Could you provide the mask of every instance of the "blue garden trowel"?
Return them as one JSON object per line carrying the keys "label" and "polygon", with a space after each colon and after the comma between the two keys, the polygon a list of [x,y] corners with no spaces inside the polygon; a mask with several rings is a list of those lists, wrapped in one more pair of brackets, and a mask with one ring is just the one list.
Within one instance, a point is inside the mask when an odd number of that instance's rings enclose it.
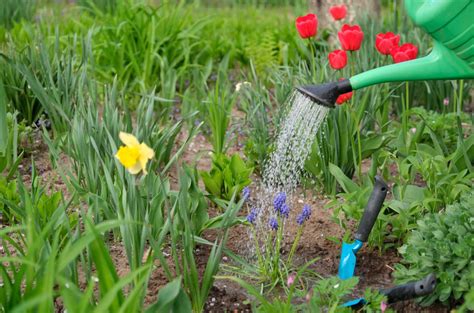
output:
{"label": "blue garden trowel", "polygon": [[388,187],[381,177],[376,176],[373,190],[371,194],[361,220],[357,231],[354,237],[355,239],[353,243],[349,243],[343,242],[339,267],[338,276],[343,280],[353,277],[356,264],[356,254],[367,240],[374,224],[380,211],[388,190]]}

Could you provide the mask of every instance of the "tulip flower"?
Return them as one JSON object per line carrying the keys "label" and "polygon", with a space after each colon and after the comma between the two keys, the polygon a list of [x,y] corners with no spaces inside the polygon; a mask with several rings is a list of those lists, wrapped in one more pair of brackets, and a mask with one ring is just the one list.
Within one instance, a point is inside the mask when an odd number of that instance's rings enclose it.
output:
{"label": "tulip flower", "polygon": [[347,93],[346,93],[339,96],[338,97],[336,100],[336,103],[340,105],[346,102],[352,98],[353,93],[352,91]]}
{"label": "tulip flower", "polygon": [[328,54],[328,56],[330,65],[333,69],[338,70],[342,69],[343,68],[347,65],[347,55],[346,51],[342,50],[336,50]]}
{"label": "tulip flower", "polygon": [[418,54],[418,48],[414,45],[410,43],[405,43],[399,47],[395,47],[391,49],[390,53],[393,59],[394,63],[398,63],[408,61],[416,58]]}
{"label": "tulip flower", "polygon": [[344,24],[338,34],[339,39],[344,50],[354,51],[359,50],[364,36],[364,34],[359,25],[355,25],[351,26],[347,24]]}
{"label": "tulip flower", "polygon": [[[339,106],[340,105],[346,102],[352,98],[353,92],[351,91],[352,92],[345,93],[341,95],[340,94],[336,100],[336,102]],[[340,78],[339,81],[344,80],[344,78]]]}
{"label": "tulip flower", "polygon": [[296,27],[300,35],[303,39],[310,38],[316,36],[317,32],[318,20],[316,15],[314,14],[306,14],[308,15],[298,17],[296,20]]}
{"label": "tulip flower", "polygon": [[339,20],[344,19],[347,13],[347,9],[346,5],[342,4],[342,5],[330,7],[329,11],[332,16],[334,19],[335,20]]}
{"label": "tulip flower", "polygon": [[136,137],[130,134],[124,132],[120,132],[119,137],[121,141],[125,144],[125,146],[121,146],[115,156],[126,169],[132,174],[138,174],[141,170],[145,175],[147,174],[146,167],[148,161],[154,157],[154,151],[144,143],[139,143]]}
{"label": "tulip flower", "polygon": [[376,35],[376,40],[375,44],[376,48],[381,54],[386,55],[390,55],[390,50],[398,46],[400,38],[400,35],[395,35],[395,34],[391,32],[386,32],[388,33],[381,33]]}

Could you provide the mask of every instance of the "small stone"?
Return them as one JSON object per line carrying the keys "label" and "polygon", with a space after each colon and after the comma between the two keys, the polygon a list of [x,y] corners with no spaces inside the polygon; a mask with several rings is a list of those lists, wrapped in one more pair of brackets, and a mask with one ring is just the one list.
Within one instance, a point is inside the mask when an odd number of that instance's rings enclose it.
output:
{"label": "small stone", "polygon": [[223,259],[223,261],[228,261],[228,257],[224,256]]}
{"label": "small stone", "polygon": [[214,296],[211,300],[212,302],[216,302],[216,298]]}

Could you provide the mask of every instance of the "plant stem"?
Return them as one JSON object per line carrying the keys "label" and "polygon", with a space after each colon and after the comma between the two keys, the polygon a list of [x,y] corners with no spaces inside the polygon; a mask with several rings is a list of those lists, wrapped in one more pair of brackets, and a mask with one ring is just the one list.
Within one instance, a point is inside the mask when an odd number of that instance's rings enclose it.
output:
{"label": "plant stem", "polygon": [[290,253],[288,257],[287,262],[288,266],[291,266],[292,262],[292,259],[297,247],[302,234],[303,228],[303,226],[300,226],[298,229],[296,236],[291,248]]}
{"label": "plant stem", "polygon": [[264,264],[262,255],[260,249],[259,243],[257,238],[257,234],[254,226],[252,224],[251,228],[252,230],[252,234],[254,238],[254,242],[256,250],[259,267],[260,268],[264,267]]}
{"label": "plant stem", "polygon": [[460,116],[462,110],[463,102],[463,95],[464,81],[462,78],[459,82],[460,85],[459,90],[459,94],[457,98],[458,98],[457,105],[457,116]]}
{"label": "plant stem", "polygon": [[315,50],[313,42],[309,39],[308,40],[310,47],[311,54],[310,59],[310,64],[312,73],[312,77],[314,77],[316,73],[315,62]]}
{"label": "plant stem", "polygon": [[[402,119],[402,128],[404,133],[404,137],[405,139],[408,134],[408,120],[409,114],[408,116],[409,106],[409,82],[406,82],[405,85],[405,99],[402,108],[403,108],[402,113],[403,118]],[[408,146],[408,143],[406,139],[405,142]]]}

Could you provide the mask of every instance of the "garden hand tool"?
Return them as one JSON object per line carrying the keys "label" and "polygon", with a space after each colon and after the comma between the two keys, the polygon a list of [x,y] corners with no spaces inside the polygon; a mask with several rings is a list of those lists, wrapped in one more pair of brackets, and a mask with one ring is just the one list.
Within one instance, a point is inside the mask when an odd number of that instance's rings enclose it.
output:
{"label": "garden hand tool", "polygon": [[[422,296],[427,295],[433,292],[436,286],[436,276],[432,273],[421,280],[397,286],[387,289],[383,289],[379,291],[383,295],[387,296],[387,304],[388,304],[400,301],[407,300]],[[356,309],[366,303],[365,298],[359,298],[345,303],[343,306],[346,307],[350,307]]]}
{"label": "garden hand tool", "polygon": [[474,1],[470,0],[404,0],[405,7],[409,15],[414,21],[419,26],[434,38],[434,47],[430,54],[422,58],[381,67],[361,73],[348,79],[321,85],[313,85],[297,87],[300,92],[308,97],[317,104],[333,108],[339,95],[376,84],[392,82],[422,80],[467,79],[474,79]]}
{"label": "garden hand tool", "polygon": [[374,224],[380,211],[388,190],[388,187],[381,177],[376,176],[374,186],[361,220],[359,224],[358,229],[354,237],[355,239],[353,243],[349,243],[343,242],[342,247],[338,276],[344,280],[353,276],[356,264],[356,254],[367,240]]}

